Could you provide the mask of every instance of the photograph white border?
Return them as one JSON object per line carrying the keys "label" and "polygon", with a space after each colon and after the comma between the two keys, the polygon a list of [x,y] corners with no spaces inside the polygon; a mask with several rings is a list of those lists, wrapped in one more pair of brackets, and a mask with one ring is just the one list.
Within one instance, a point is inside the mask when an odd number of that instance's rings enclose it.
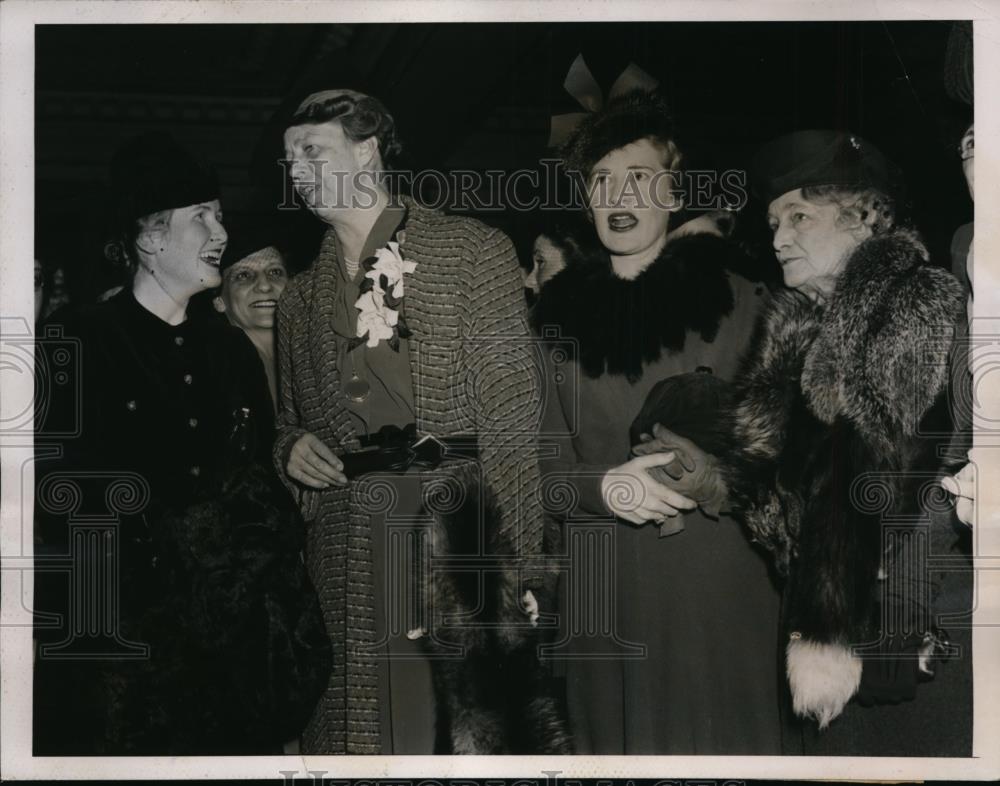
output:
{"label": "photograph white border", "polygon": [[[1000,508],[999,437],[975,436],[979,474],[977,533],[978,605],[974,614],[975,721],[972,759],[807,757],[438,757],[302,756],[266,757],[31,758],[31,676],[30,578],[31,543],[22,539],[22,517],[33,505],[31,469],[32,439],[0,436],[2,507],[0,543],[3,606],[0,610],[0,683],[3,711],[0,715],[0,776],[7,779],[277,778],[285,770],[306,778],[308,772],[325,771],[328,778],[524,778],[542,782],[550,773],[561,779],[591,777],[865,779],[911,780],[1000,778]],[[5,366],[4,346],[21,331],[33,332],[30,260],[33,256],[34,192],[34,24],[415,22],[592,21],[934,20],[974,19],[977,170],[976,214],[982,219],[1000,214],[1000,4],[995,0],[764,2],[603,0],[420,1],[174,0],[4,0],[0,5],[0,383],[0,423],[12,422],[32,397],[32,368]],[[1000,374],[990,373],[1000,354],[1000,221],[980,220],[975,228],[975,335],[996,337],[978,351],[976,386],[977,404],[983,412],[1000,412]]]}

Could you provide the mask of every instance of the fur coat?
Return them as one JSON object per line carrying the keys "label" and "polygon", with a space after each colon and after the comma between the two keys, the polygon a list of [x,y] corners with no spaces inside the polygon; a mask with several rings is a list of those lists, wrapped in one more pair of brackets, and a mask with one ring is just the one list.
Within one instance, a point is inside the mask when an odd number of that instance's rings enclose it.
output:
{"label": "fur coat", "polygon": [[737,384],[732,427],[736,447],[726,472],[732,499],[755,538],[772,552],[778,572],[787,577],[785,615],[788,636],[786,668],[796,714],[818,720],[821,728],[839,714],[861,685],[862,655],[896,649],[930,631],[929,588],[926,581],[927,505],[932,504],[939,445],[948,436],[947,357],[962,304],[961,288],[950,274],[929,264],[927,249],[912,231],[898,231],[864,240],[851,255],[829,301],[820,307],[796,292],[782,293],[765,315]]}

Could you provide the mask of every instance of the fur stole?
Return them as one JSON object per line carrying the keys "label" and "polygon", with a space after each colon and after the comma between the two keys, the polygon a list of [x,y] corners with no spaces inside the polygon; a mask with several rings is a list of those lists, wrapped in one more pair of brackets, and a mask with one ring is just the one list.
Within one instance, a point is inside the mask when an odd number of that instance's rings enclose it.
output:
{"label": "fur stole", "polygon": [[[456,469],[454,494],[446,494],[436,500],[425,497],[428,508],[440,508],[432,514],[432,569],[423,571],[423,607],[429,615],[422,640],[432,660],[436,721],[435,754],[565,754],[573,752],[570,735],[547,668],[539,659],[540,631],[526,612],[522,600],[525,589],[515,550],[499,528],[501,520],[496,498],[481,479],[478,464]],[[543,582],[534,591],[540,609],[554,608],[553,581]]]}
{"label": "fur stole", "polygon": [[667,244],[658,258],[632,281],[615,276],[608,254],[602,249],[570,251],[567,266],[546,285],[533,313],[534,328],[542,336],[546,328],[558,328],[561,337],[577,341],[579,363],[588,376],[595,378],[605,373],[626,375],[632,382],[640,377],[644,365],[658,361],[664,351],[675,353],[683,350],[688,332],[699,333],[706,342],[714,339],[722,319],[733,311],[734,301],[727,270],[737,272],[749,266],[745,253],[733,242],[707,233],[679,237]]}
{"label": "fur stole", "polygon": [[962,308],[962,287],[948,271],[928,265],[928,251],[914,232],[901,231],[867,240],[855,251],[843,273],[823,319],[823,325],[808,355],[801,379],[811,410],[827,424],[840,415],[847,418],[885,450],[898,432],[908,437],[917,433],[919,423],[945,385],[948,372],[948,355]]}

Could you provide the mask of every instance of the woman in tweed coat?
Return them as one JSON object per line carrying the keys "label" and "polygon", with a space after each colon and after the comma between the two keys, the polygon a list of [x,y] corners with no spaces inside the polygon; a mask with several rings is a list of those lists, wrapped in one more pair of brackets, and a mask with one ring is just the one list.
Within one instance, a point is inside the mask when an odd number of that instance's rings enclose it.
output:
{"label": "woman in tweed coat", "polygon": [[[314,264],[290,282],[279,303],[278,336],[280,395],[275,461],[297,499],[308,525],[307,565],[318,588],[335,654],[332,677],[303,739],[304,751],[327,753],[521,752],[504,730],[504,717],[524,717],[524,707],[511,707],[511,691],[497,691],[504,658],[533,647],[534,599],[525,578],[523,557],[540,551],[542,516],[533,492],[538,476],[533,446],[539,389],[524,317],[518,264],[508,237],[472,219],[445,216],[405,198],[392,200],[374,176],[398,150],[391,117],[377,100],[352,91],[336,90],[313,94],[301,104],[284,135],[295,190],[328,228]],[[474,520],[461,532],[445,530],[478,511],[479,495],[495,529],[485,547],[516,556],[486,578],[494,615],[487,628],[451,630],[453,642],[443,642],[440,624],[432,627],[421,643],[446,657],[435,659],[435,699],[430,699],[427,662],[405,643],[426,635],[428,618],[396,621],[378,610],[393,586],[410,593],[416,584],[383,569],[386,531],[397,512],[412,516],[444,499],[446,510],[430,533],[434,549],[455,546],[453,535],[479,531]],[[404,448],[413,443],[398,431],[413,422],[418,437],[452,438],[463,434],[478,454],[478,463],[465,462],[466,484],[457,490],[440,472],[414,481],[414,474],[398,475],[389,489],[369,479],[349,482],[351,456],[376,433]],[[436,610],[468,613],[478,606],[475,588],[467,598],[448,573],[436,572],[429,579]],[[537,707],[544,726],[552,707]],[[393,502],[378,509],[380,493]]]}

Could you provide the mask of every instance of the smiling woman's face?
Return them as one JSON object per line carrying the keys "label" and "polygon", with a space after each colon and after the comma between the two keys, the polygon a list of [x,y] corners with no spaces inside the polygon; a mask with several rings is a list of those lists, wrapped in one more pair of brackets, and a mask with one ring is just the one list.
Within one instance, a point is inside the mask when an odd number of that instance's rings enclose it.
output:
{"label": "smiling woman's face", "polygon": [[287,283],[287,273],[281,257],[275,248],[269,247],[250,255],[235,263],[225,272],[221,295],[222,309],[232,323],[245,330],[271,330],[274,325],[277,302]]}
{"label": "smiling woman's face", "polygon": [[609,153],[597,162],[591,172],[588,184],[591,212],[600,241],[613,256],[628,257],[652,252],[665,241],[671,213],[679,208],[671,192],[671,173],[664,168],[664,151],[648,139],[641,139]]}

